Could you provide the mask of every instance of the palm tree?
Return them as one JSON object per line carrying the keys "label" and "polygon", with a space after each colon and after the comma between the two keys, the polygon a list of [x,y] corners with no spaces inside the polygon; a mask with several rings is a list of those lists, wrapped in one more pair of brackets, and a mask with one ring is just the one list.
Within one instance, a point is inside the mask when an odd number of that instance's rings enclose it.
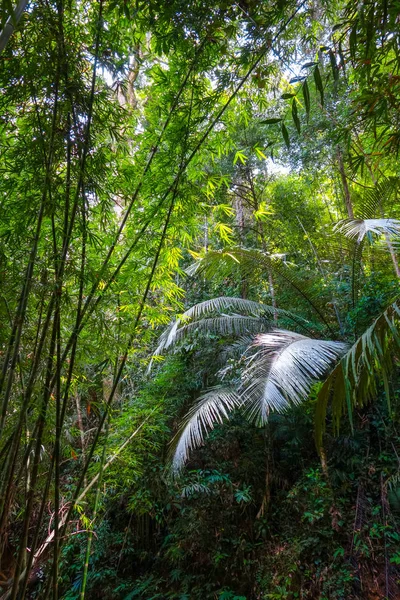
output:
{"label": "palm tree", "polygon": [[[247,417],[261,425],[267,421],[269,413],[273,410],[281,412],[303,401],[307,396],[313,383],[326,374],[347,348],[342,342],[313,339],[301,334],[279,329],[271,329],[271,318],[277,308],[241,298],[219,297],[193,306],[167,328],[161,337],[155,355],[170,349],[193,333],[216,333],[223,336],[239,336],[244,342],[245,349],[241,356],[244,364],[240,383],[234,388],[220,386],[205,390],[187,414],[174,440],[173,468],[178,471],[188,458],[190,450],[202,444],[205,436],[217,422],[223,422],[235,408],[243,408]],[[292,317],[287,311],[277,311],[280,316]]]}
{"label": "palm tree", "polygon": [[[245,342],[245,349],[241,356],[244,366],[239,384],[233,387],[218,386],[204,391],[186,415],[172,443],[173,453],[172,462],[173,470],[178,471],[182,468],[191,450],[203,444],[206,434],[218,423],[223,422],[233,410],[242,409],[247,417],[261,425],[265,424],[271,411],[283,412],[304,401],[315,383],[325,380],[318,394],[315,417],[315,432],[317,448],[321,449],[328,404],[331,398],[334,429],[338,430],[341,416],[347,411],[351,426],[353,406],[362,406],[377,395],[377,374],[383,383],[390,410],[390,398],[388,376],[393,366],[392,354],[395,346],[400,346],[400,298],[392,303],[356,341],[350,348],[345,342],[317,339],[290,331],[271,327],[270,318],[277,308],[240,298],[219,297],[193,306],[169,326],[161,336],[156,355],[172,348],[190,334],[211,332],[224,336],[242,336]],[[241,261],[241,268],[252,270],[264,261],[269,267],[274,263],[271,257],[257,251],[240,249],[209,253],[189,269],[190,273],[214,273],[217,266],[224,273],[230,268],[230,264]],[[337,225],[337,229],[349,237],[361,242],[368,233],[390,236],[400,233],[400,223],[392,219],[348,219]],[[302,295],[307,296],[295,279],[285,276]],[[279,311],[279,315],[298,320],[296,316],[286,311]],[[319,315],[319,308],[307,297]],[[282,273],[282,265],[278,264],[278,268]]]}

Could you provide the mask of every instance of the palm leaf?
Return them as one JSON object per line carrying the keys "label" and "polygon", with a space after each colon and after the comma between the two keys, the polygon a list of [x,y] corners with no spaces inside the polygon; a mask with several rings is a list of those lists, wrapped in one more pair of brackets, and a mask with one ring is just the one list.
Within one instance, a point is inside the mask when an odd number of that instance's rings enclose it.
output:
{"label": "palm leaf", "polygon": [[346,349],[346,344],[340,342],[312,339],[297,333],[281,330],[275,330],[270,333],[258,335],[252,347],[257,351],[249,360],[249,363],[243,374],[243,379],[239,392],[251,418],[262,424],[266,422],[271,411],[281,412],[304,401],[310,392],[311,386],[331,369]]}
{"label": "palm leaf", "polygon": [[178,472],[182,468],[188,457],[191,450],[200,446],[204,443],[204,439],[207,433],[214,428],[216,423],[221,423],[228,418],[230,412],[242,404],[240,398],[236,392],[228,388],[216,387],[205,392],[200,396],[196,403],[187,414],[179,430],[172,440],[172,450],[173,454],[172,463],[172,467],[173,471]]}
{"label": "palm leaf", "polygon": [[177,329],[175,339],[173,343],[177,343],[182,340],[188,335],[194,332],[211,333],[218,334],[221,336],[242,336],[251,333],[255,333],[263,331],[269,328],[268,321],[264,318],[239,315],[224,315],[220,317],[207,318],[184,325]]}
{"label": "palm leaf", "polygon": [[[240,298],[230,297],[217,297],[195,305],[182,314],[180,318],[170,324],[160,337],[158,346],[153,355],[158,355],[186,337],[196,331],[215,333],[223,335],[244,335],[261,331],[266,329],[268,325],[267,316],[273,316],[276,309],[264,304]],[[244,314],[223,315],[219,317],[209,318],[201,318],[204,316],[223,311],[239,311]]]}
{"label": "palm leaf", "polygon": [[360,243],[368,233],[380,235],[384,234],[396,236],[400,235],[400,221],[395,219],[345,219],[335,225],[335,230],[343,234],[350,239],[355,239]]}
{"label": "palm leaf", "polygon": [[378,214],[382,219],[384,216],[384,211],[393,212],[400,181],[398,177],[385,177],[381,181],[370,188],[364,189],[359,204],[359,214],[362,219],[374,219]]}
{"label": "palm leaf", "polygon": [[270,333],[258,335],[251,347],[257,350],[250,358],[243,374],[242,382],[237,391],[227,388],[218,387],[204,392],[187,414],[180,429],[175,436],[172,443],[173,447],[172,469],[176,472],[182,468],[191,450],[203,444],[206,434],[214,427],[215,423],[221,423],[236,408],[245,407],[248,417],[261,425],[266,422],[271,411],[283,412],[292,406],[301,403],[308,396],[311,386],[330,370],[347,348],[343,343],[308,338],[299,334],[281,330],[275,330]]}
{"label": "palm leaf", "polygon": [[[320,289],[312,290],[310,285],[306,282],[299,272],[296,266],[287,262],[283,254],[270,254],[254,249],[230,248],[225,250],[209,251],[186,270],[189,275],[202,274],[209,279],[224,278],[232,275],[240,267],[240,277],[251,280],[256,279],[272,272],[298,294],[311,308],[333,334],[325,314],[327,299],[322,297]],[[295,321],[300,321],[292,312],[282,313]]]}
{"label": "palm leaf", "polygon": [[388,376],[394,366],[393,355],[394,348],[400,348],[400,300],[395,300],[356,341],[328,376],[319,393],[317,403],[315,421],[315,432],[317,447],[321,448],[323,435],[325,431],[328,402],[332,398],[332,418],[334,431],[338,433],[341,417],[346,410],[352,427],[352,413],[354,407],[361,407],[376,397],[379,379],[383,384],[390,412],[390,398]]}

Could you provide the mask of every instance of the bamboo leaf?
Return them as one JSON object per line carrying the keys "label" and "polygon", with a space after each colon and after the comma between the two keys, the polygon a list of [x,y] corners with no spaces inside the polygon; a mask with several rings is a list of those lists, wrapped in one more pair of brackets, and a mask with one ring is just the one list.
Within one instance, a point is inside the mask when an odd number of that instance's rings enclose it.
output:
{"label": "bamboo leaf", "polygon": [[329,50],[329,55],[330,63],[334,80],[336,82],[338,81],[339,77],[339,73],[336,61],[336,58],[332,50]]}
{"label": "bamboo leaf", "polygon": [[304,101],[306,112],[307,123],[309,121],[310,111],[310,94],[308,85],[307,80],[305,80],[302,86],[302,90]]}
{"label": "bamboo leaf", "polygon": [[301,130],[300,121],[298,115],[298,111],[297,106],[296,99],[293,99],[292,104],[292,115],[293,121],[297,130],[298,134],[300,134]]}
{"label": "bamboo leaf", "polygon": [[323,87],[319,66],[317,65],[314,70],[314,79],[317,91],[319,91],[321,100],[321,104],[323,107],[324,103],[324,92]]}
{"label": "bamboo leaf", "polygon": [[352,29],[349,38],[349,44],[350,54],[353,61],[356,59],[357,36],[357,23]]}
{"label": "bamboo leaf", "polygon": [[289,151],[290,148],[290,141],[288,131],[284,123],[282,123],[281,129],[283,138],[285,142],[286,146]]}
{"label": "bamboo leaf", "polygon": [[282,121],[282,118],[270,118],[261,121],[261,124],[274,124],[278,123]]}
{"label": "bamboo leaf", "polygon": [[247,157],[243,152],[243,151],[238,150],[235,155],[233,162],[234,166],[240,159],[240,161],[243,165],[246,163]]}

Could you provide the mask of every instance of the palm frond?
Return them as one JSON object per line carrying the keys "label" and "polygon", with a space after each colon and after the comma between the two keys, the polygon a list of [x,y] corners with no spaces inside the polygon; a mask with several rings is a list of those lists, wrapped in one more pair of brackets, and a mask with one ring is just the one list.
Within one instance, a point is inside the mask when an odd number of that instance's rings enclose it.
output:
{"label": "palm frond", "polygon": [[268,328],[268,323],[265,318],[259,317],[255,317],[244,315],[224,315],[220,317],[205,318],[183,326],[177,330],[175,342],[178,342],[192,332],[213,333],[223,336],[243,336],[250,333],[255,333],[263,331]]}
{"label": "palm frond", "polygon": [[347,411],[351,426],[353,407],[361,407],[376,397],[379,379],[383,385],[390,410],[390,397],[388,376],[394,366],[393,355],[394,348],[400,348],[400,300],[395,300],[356,341],[328,376],[319,393],[317,403],[315,421],[315,432],[317,447],[322,447],[322,439],[325,427],[328,402],[332,398],[332,418],[334,431],[338,433],[341,416]]}
{"label": "palm frond", "polygon": [[360,199],[358,212],[361,218],[366,220],[373,219],[378,215],[383,218],[386,211],[393,212],[394,205],[396,201],[397,191],[399,188],[400,179],[396,177],[386,177],[369,189],[364,188]]}
{"label": "palm frond", "polygon": [[186,311],[183,316],[190,319],[199,319],[204,315],[209,314],[212,312],[220,312],[224,310],[234,310],[245,314],[252,315],[268,314],[273,315],[274,309],[268,305],[245,299],[236,297],[231,297],[223,296],[204,301],[195,305]]}
{"label": "palm frond", "polygon": [[241,404],[240,396],[234,391],[228,388],[217,387],[207,391],[200,396],[196,403],[189,411],[184,419],[181,427],[175,436],[172,441],[173,456],[172,461],[172,468],[174,472],[178,472],[183,466],[187,459],[191,450],[200,446],[204,443],[204,439],[207,433],[214,428],[216,423],[220,423],[227,419],[230,413]]}
{"label": "palm frond", "polygon": [[[210,279],[229,277],[239,268],[241,278],[252,280],[267,275],[271,272],[296,292],[317,315],[331,332],[331,328],[326,315],[327,298],[322,297],[321,289],[313,290],[311,286],[300,273],[297,267],[283,259],[284,255],[269,254],[255,249],[235,248],[223,249],[225,250],[209,251],[187,269],[188,275],[201,274]],[[301,321],[293,313],[280,311],[282,316],[283,314],[294,321]]]}
{"label": "palm frond", "polygon": [[256,352],[249,360],[248,365],[243,374],[243,379],[239,392],[251,418],[256,420],[260,424],[265,423],[271,411],[282,412],[294,405],[301,403],[309,394],[311,386],[331,369],[346,350],[346,344],[339,342],[314,339],[295,333],[283,330],[275,330],[270,333],[262,334],[257,337],[253,345]]}
{"label": "palm frond", "polygon": [[211,495],[212,491],[208,486],[202,483],[193,483],[191,484],[183,487],[182,491],[181,492],[181,497],[184,498],[189,498],[195,495],[202,494],[207,495]]}
{"label": "palm frond", "polygon": [[400,233],[400,221],[395,219],[382,219],[346,219],[339,222],[335,225],[335,231],[342,233],[347,237],[351,239],[355,239],[360,243],[368,233],[372,233],[378,235],[386,234],[392,236],[398,236]]}
{"label": "palm frond", "polygon": [[[273,316],[275,309],[267,305],[249,300],[233,297],[217,297],[195,305],[182,314],[180,318],[170,324],[160,337],[158,346],[153,355],[160,354],[195,331],[209,332],[224,335],[244,335],[265,330],[268,323],[267,316]],[[212,318],[201,318],[207,315],[224,311],[231,311],[235,310],[235,314],[226,314]]]}
{"label": "palm frond", "polygon": [[282,262],[286,262],[286,254],[270,254],[257,249],[248,249],[240,247],[233,247],[228,249],[216,250],[209,250],[186,269],[187,275],[202,274],[209,278],[216,276],[225,277],[231,275],[234,267],[239,268],[241,273],[245,277],[254,274],[254,269],[258,272],[265,267],[264,261],[269,261],[273,260]]}

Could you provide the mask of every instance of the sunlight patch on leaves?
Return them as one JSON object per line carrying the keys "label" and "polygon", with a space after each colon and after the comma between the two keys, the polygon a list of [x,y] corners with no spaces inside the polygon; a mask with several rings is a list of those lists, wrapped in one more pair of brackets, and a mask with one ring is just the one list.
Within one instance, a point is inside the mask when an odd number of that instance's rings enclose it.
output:
{"label": "sunlight patch on leaves", "polygon": [[254,354],[249,358],[247,366],[242,377],[242,383],[239,390],[251,418],[262,424],[266,422],[271,411],[281,412],[304,401],[310,392],[311,386],[329,371],[346,350],[346,344],[340,342],[312,339],[294,332],[282,330],[273,330],[272,332],[258,335],[253,344]]}
{"label": "sunlight patch on leaves", "polygon": [[396,236],[400,235],[400,221],[395,219],[345,219],[336,224],[334,230],[342,233],[347,237],[351,239],[355,239],[360,243],[368,233],[372,233],[378,235],[386,234]]}

